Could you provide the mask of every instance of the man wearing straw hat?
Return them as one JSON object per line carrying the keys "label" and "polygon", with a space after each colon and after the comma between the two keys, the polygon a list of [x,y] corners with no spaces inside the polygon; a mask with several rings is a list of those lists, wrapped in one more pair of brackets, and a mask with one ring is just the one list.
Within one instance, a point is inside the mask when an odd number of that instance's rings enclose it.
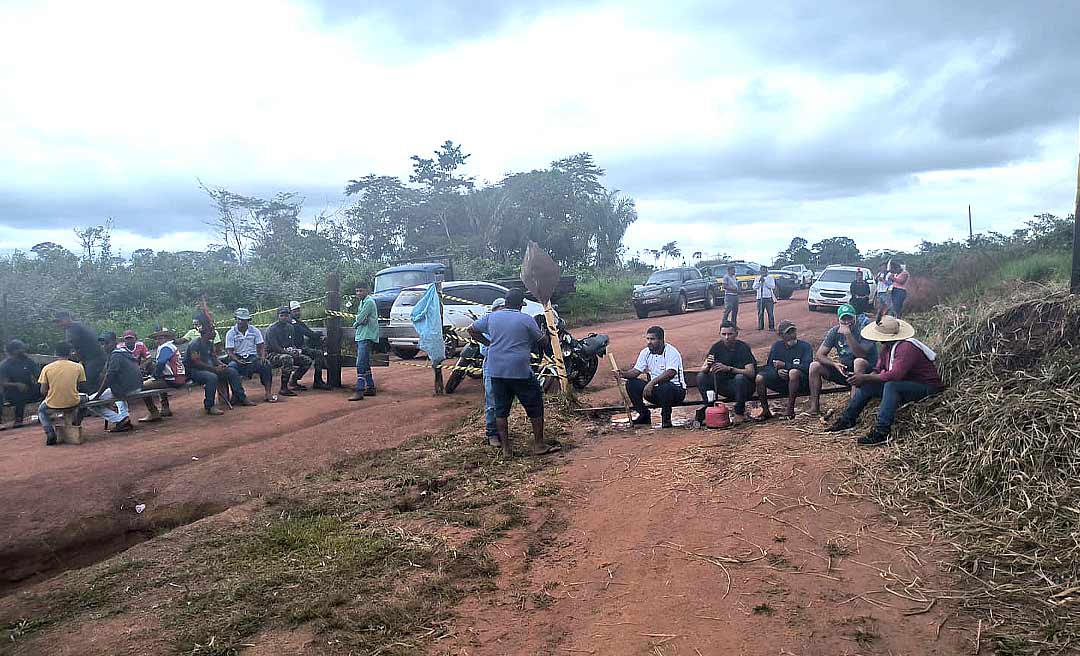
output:
{"label": "man wearing straw hat", "polygon": [[886,443],[890,437],[891,426],[900,405],[925,398],[939,392],[943,386],[935,364],[936,354],[925,344],[914,338],[915,331],[909,323],[886,315],[880,322],[866,326],[861,332],[863,338],[879,342],[882,347],[873,373],[853,373],[846,379],[857,390],[838,420],[828,428],[828,433],[854,428],[860,413],[872,398],[881,398],[876,425],[870,433],[858,439],[858,445],[874,445]]}

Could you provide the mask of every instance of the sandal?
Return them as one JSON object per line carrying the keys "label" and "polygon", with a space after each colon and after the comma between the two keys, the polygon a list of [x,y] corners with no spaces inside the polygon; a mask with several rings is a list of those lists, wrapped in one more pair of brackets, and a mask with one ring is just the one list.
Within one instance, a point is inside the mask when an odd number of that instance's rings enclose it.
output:
{"label": "sandal", "polygon": [[546,444],[544,446],[541,450],[532,452],[532,455],[536,456],[540,456],[558,452],[562,451],[562,447],[561,443],[554,441],[554,442]]}
{"label": "sandal", "polygon": [[264,398],[265,402],[270,403],[275,403],[279,402],[279,397],[276,395],[272,395]]}

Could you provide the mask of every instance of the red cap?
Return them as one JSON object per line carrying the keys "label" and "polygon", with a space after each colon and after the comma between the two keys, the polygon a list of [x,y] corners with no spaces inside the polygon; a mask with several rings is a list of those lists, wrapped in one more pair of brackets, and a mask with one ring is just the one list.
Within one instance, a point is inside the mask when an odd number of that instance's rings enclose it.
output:
{"label": "red cap", "polygon": [[136,337],[136,333],[132,330],[127,330],[123,332],[123,338],[127,338],[130,337],[134,338]]}

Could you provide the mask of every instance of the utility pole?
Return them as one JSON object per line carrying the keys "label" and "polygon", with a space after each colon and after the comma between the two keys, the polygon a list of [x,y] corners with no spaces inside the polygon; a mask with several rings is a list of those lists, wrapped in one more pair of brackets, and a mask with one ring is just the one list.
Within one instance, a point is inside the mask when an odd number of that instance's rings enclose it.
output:
{"label": "utility pole", "polygon": [[[341,318],[329,312],[325,323],[328,332],[323,347],[326,353],[327,369],[327,383],[334,388],[341,388],[341,357],[340,353],[342,338]],[[340,274],[335,271],[328,274],[326,280],[326,309],[335,313],[340,311],[341,296],[340,287]]]}
{"label": "utility pole", "polygon": [[973,230],[972,213],[971,206],[969,203],[968,208],[969,235],[969,245],[973,244]]}
{"label": "utility pole", "polygon": [[1074,225],[1071,278],[1070,286],[1071,293],[1076,294],[1080,293],[1080,159],[1078,159],[1077,188],[1074,209]]}

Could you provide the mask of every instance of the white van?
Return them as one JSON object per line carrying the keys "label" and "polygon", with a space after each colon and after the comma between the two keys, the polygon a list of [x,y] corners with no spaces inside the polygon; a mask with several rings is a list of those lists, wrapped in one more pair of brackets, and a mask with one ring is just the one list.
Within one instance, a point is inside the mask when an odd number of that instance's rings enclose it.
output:
{"label": "white van", "polygon": [[808,307],[811,312],[817,311],[819,307],[838,307],[851,301],[850,286],[860,275],[872,286],[872,272],[868,269],[853,266],[831,265],[824,269],[811,287],[808,296]]}

